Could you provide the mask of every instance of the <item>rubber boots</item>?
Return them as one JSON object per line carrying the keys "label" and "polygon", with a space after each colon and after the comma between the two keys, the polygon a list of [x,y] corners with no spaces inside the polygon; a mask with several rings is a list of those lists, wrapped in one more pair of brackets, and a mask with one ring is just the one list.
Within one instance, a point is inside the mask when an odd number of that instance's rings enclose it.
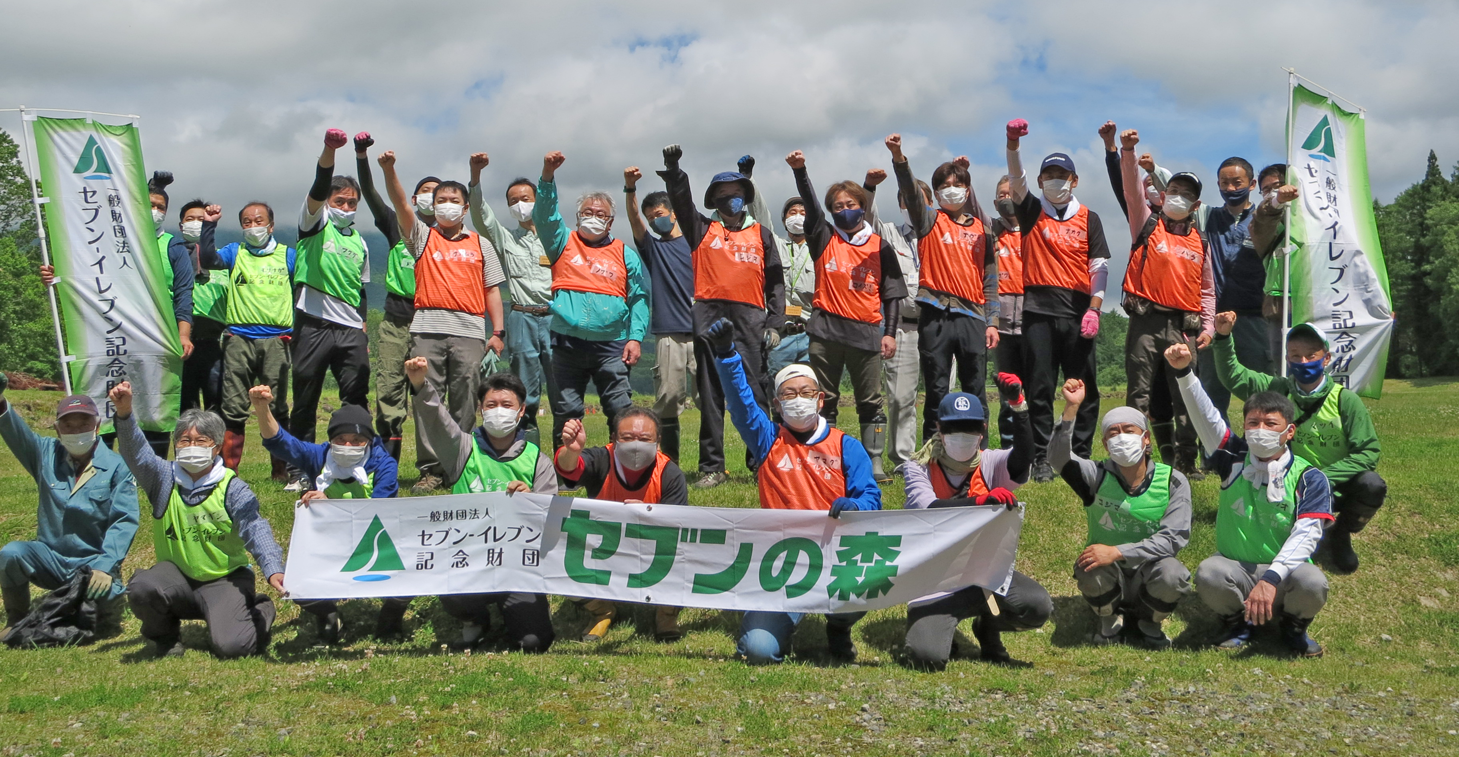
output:
{"label": "rubber boots", "polygon": [[588,642],[600,641],[607,633],[613,621],[616,617],[616,604],[608,600],[594,599],[583,604],[584,608],[592,615],[592,624],[583,637],[583,641]]}
{"label": "rubber boots", "polygon": [[237,472],[240,464],[244,446],[245,435],[243,431],[226,430],[222,452],[222,456],[225,467]]}
{"label": "rubber boots", "polygon": [[29,583],[21,586],[3,588],[0,592],[3,596],[3,605],[6,612],[6,627],[12,627],[28,614],[31,604]]}
{"label": "rubber boots", "polygon": [[656,607],[655,616],[655,639],[660,642],[672,642],[681,639],[683,635],[678,623],[678,618],[682,608],[665,606]]}
{"label": "rubber boots", "polygon": [[384,440],[384,445],[387,451],[394,460],[398,463],[400,459],[401,455],[402,439],[397,437]]}
{"label": "rubber boots", "polygon": [[1280,632],[1282,640],[1289,649],[1299,656],[1304,657],[1322,657],[1323,649],[1321,645],[1307,635],[1307,629],[1312,622],[1312,618],[1302,619],[1283,612],[1280,617]]}
{"label": "rubber boots", "polygon": [[1339,513],[1334,524],[1329,528],[1324,538],[1324,544],[1327,548],[1331,567],[1339,573],[1351,574],[1360,567],[1360,561],[1352,546],[1352,536],[1363,529],[1371,515],[1364,517],[1356,512],[1357,508],[1353,507]]}
{"label": "rubber boots", "polygon": [[1151,428],[1152,436],[1157,446],[1161,462],[1174,468],[1177,464],[1176,448],[1174,440],[1175,434],[1175,425],[1173,421],[1169,422],[1152,423]]}
{"label": "rubber boots", "polygon": [[885,447],[885,439],[886,425],[884,421],[880,423],[862,424],[861,429],[861,440],[871,461],[873,475],[876,482],[882,484],[890,481],[891,477],[886,474],[883,469],[883,455]]}
{"label": "rubber boots", "polygon": [[661,419],[659,426],[659,449],[677,465],[679,461],[680,447],[680,430],[678,417]]}

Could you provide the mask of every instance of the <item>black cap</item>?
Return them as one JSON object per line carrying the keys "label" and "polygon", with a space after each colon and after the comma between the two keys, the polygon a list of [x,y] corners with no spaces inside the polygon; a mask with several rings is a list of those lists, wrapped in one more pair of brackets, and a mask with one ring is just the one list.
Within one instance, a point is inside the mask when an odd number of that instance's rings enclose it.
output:
{"label": "black cap", "polygon": [[332,439],[341,434],[350,433],[357,434],[372,439],[375,435],[373,428],[372,417],[368,410],[358,405],[348,404],[337,410],[331,415],[327,431],[328,437]]}
{"label": "black cap", "polygon": [[1190,182],[1195,187],[1195,199],[1200,199],[1203,187],[1202,183],[1198,177],[1192,172],[1181,172],[1173,175],[1166,183],[1167,187],[1178,179]]}

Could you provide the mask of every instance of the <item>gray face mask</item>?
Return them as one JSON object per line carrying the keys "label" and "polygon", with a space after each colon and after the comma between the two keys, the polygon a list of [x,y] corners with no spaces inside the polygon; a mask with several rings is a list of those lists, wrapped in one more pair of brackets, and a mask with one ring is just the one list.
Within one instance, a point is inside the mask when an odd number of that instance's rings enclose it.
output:
{"label": "gray face mask", "polygon": [[633,471],[641,471],[650,467],[656,459],[658,448],[656,443],[643,441],[633,441],[631,442],[619,442],[614,444],[614,454],[617,460],[625,469]]}

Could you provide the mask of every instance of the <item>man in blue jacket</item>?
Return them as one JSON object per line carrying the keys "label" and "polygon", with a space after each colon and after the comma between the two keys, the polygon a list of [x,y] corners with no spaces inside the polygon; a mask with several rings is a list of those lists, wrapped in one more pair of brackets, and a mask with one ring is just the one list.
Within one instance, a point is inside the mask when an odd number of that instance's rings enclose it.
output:
{"label": "man in blue jacket", "polygon": [[[283,429],[269,410],[274,398],[270,386],[260,385],[250,389],[249,394],[259,425],[263,446],[273,456],[300,470],[313,483],[313,489],[302,494],[300,502],[305,507],[317,499],[394,498],[398,491],[398,464],[374,429],[372,416],[365,407],[346,404],[331,415],[327,431],[329,441],[325,443],[304,442]],[[336,600],[307,600],[297,602],[301,609],[315,615],[318,639],[325,644],[338,644],[342,628]],[[384,599],[375,633],[378,638],[398,637],[403,629],[403,617],[411,597]]]}

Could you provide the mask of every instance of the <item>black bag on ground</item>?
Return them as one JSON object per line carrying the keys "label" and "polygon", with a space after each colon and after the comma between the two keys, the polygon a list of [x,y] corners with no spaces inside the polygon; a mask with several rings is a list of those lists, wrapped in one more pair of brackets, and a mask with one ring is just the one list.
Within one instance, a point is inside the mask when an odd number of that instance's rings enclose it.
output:
{"label": "black bag on ground", "polygon": [[85,598],[91,574],[90,567],[81,567],[67,585],[50,593],[40,600],[28,615],[15,624],[4,641],[11,648],[35,647],[52,647],[88,644],[96,638],[97,618],[97,604]]}

